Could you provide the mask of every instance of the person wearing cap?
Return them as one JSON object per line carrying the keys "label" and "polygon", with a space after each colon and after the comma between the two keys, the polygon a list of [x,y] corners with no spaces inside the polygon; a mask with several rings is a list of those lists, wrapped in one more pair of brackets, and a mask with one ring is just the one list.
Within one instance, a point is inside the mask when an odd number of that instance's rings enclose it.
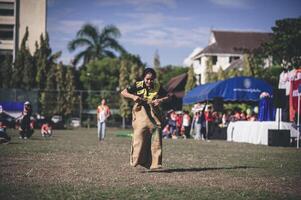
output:
{"label": "person wearing cap", "polygon": [[27,101],[24,103],[24,107],[23,112],[21,117],[21,121],[19,129],[20,130],[19,135],[20,133],[20,139],[28,139],[33,133],[33,129],[31,125],[31,119],[30,119],[32,112],[32,107],[29,101]]}
{"label": "person wearing cap", "polygon": [[163,119],[163,116],[159,108],[160,104],[169,99],[167,93],[160,85],[156,80],[156,72],[151,68],[146,68],[143,73],[143,81],[137,81],[132,85],[122,90],[121,95],[126,98],[133,100],[135,104],[134,104],[132,112],[132,124],[134,132],[132,139],[130,162],[131,166],[135,167],[139,165],[146,168],[151,170],[158,169],[162,167],[162,132],[161,127]]}

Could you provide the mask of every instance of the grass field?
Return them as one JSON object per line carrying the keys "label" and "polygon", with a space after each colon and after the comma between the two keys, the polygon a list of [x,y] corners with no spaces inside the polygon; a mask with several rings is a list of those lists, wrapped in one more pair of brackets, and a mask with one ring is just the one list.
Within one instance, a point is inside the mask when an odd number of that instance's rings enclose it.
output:
{"label": "grass field", "polygon": [[7,145],[0,145],[0,199],[128,199],[266,199],[301,199],[301,151],[294,148],[271,147],[222,141],[214,141],[206,142],[189,139],[185,140],[163,140],[163,160],[164,170],[157,172],[153,172],[140,168],[133,168],[129,166],[129,156],[131,139],[129,136],[130,130],[126,131],[110,128],[104,142],[98,144],[96,136],[96,129],[56,130],[53,137],[44,139],[36,131],[32,138],[26,141],[18,139],[17,133],[13,131],[8,132],[12,137],[12,142]]}

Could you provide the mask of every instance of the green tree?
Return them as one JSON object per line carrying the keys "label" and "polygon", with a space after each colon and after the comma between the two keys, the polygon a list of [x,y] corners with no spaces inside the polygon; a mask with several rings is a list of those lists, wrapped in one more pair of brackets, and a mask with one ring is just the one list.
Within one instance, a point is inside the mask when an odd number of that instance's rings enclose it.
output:
{"label": "green tree", "polygon": [[12,80],[12,86],[16,88],[28,89],[32,88],[35,84],[34,75],[34,64],[33,58],[28,48],[27,47],[27,43],[29,34],[28,27],[26,27],[26,30],[23,38],[21,44],[20,48],[17,52],[16,59],[14,64]]}
{"label": "green tree", "polygon": [[161,70],[161,83],[163,86],[167,85],[167,84],[172,78],[181,74],[186,73],[188,72],[188,68],[180,66],[167,65],[167,66],[162,67]]}
{"label": "green tree", "polygon": [[263,46],[265,54],[273,57],[273,61],[278,65],[283,64],[285,65],[290,64],[295,67],[301,67],[301,56],[300,58],[301,52],[301,17],[297,18],[289,18],[277,20],[274,27],[272,27],[273,32],[271,40],[264,45]]}
{"label": "green tree", "polygon": [[160,67],[161,67],[159,54],[157,49],[154,55],[153,66],[153,67],[157,75],[157,78],[156,78],[159,83],[162,83],[161,76],[161,71]]}
{"label": "green tree", "polygon": [[[119,88],[122,90],[126,88],[129,84],[130,83],[129,78],[128,68],[129,68],[128,64],[128,60],[124,59],[122,59],[120,64],[119,75]],[[120,113],[123,120],[122,121],[122,127],[125,128],[125,120],[130,116],[131,112],[129,101],[122,96],[121,95],[120,102]]]}
{"label": "green tree", "polygon": [[240,76],[242,75],[242,73],[236,69],[231,69],[227,71],[226,74],[227,78],[230,78]]}
{"label": "green tree", "polygon": [[89,97],[87,100],[88,105],[93,108],[97,106],[99,102],[99,95],[97,95],[91,90],[96,90],[101,91],[101,96],[102,98],[106,98],[110,97],[110,95],[109,91],[114,91],[118,88],[119,82],[119,59],[113,58],[107,58],[109,57],[100,60],[94,61],[93,61],[86,65],[82,71],[81,69],[80,79],[83,85],[83,88],[90,91],[89,93]]}
{"label": "green tree", "polygon": [[72,112],[75,108],[77,100],[78,99],[76,95],[75,79],[74,74],[74,68],[70,66],[67,66],[67,69],[65,77],[66,82],[65,95],[65,103],[66,101],[65,108],[65,115],[68,116],[72,115]]}
{"label": "green tree", "polygon": [[33,57],[30,53],[29,50],[26,50],[24,56],[24,63],[23,80],[24,88],[28,90],[35,87],[36,86],[35,82],[36,66],[35,66]]}
{"label": "green tree", "polygon": [[219,69],[217,73],[217,80],[223,80],[227,79],[227,75],[225,71],[220,67],[219,68]]}
{"label": "green tree", "polygon": [[207,61],[206,62],[205,80],[206,83],[211,82],[217,81],[217,75],[214,71],[213,73],[213,66],[212,57],[209,57]]}
{"label": "green tree", "polygon": [[85,89],[99,90],[111,90],[115,91],[119,84],[119,60],[115,58],[104,58],[104,59],[96,61],[90,62],[92,63],[87,64],[86,69],[82,70],[81,73],[80,79],[83,83],[83,85]]}
{"label": "green tree", "polygon": [[10,88],[11,86],[12,80],[11,82],[12,74],[12,56],[6,54],[2,62],[0,62],[0,67],[1,65],[0,72],[0,87],[3,88]]}
{"label": "green tree", "polygon": [[61,51],[54,53],[53,54],[49,44],[49,37],[47,33],[46,34],[45,39],[42,33],[40,36],[40,44],[36,43],[36,50],[34,54],[35,63],[37,67],[36,71],[36,82],[38,85],[39,89],[43,90],[46,87],[47,77],[51,68],[55,67],[57,60],[61,55]]}
{"label": "green tree", "polygon": [[244,54],[243,57],[243,72],[244,76],[254,76],[254,72],[252,67],[251,66],[250,62],[249,58],[250,60],[250,55],[248,54]]}
{"label": "green tree", "polygon": [[139,56],[134,55],[130,54],[126,54],[120,59],[128,61],[127,62],[127,67],[130,72],[130,77],[129,75],[130,83],[131,84],[132,84],[136,81],[141,79],[145,65],[146,64],[143,64]]}
{"label": "green tree", "polygon": [[191,89],[195,87],[196,83],[194,71],[193,66],[191,66],[190,68],[189,66],[187,81],[185,87],[185,92],[187,92],[191,90]]}
{"label": "green tree", "polygon": [[57,103],[56,109],[56,113],[59,114],[65,114],[65,108],[67,103],[65,97],[66,89],[66,85],[67,83],[65,78],[65,74],[66,74],[64,65],[62,63],[58,63],[60,64],[55,65],[55,78],[57,95],[56,98],[56,105]]}
{"label": "green tree", "polygon": [[83,65],[85,65],[91,61],[94,61],[105,57],[109,57],[113,58],[116,57],[114,52],[118,52],[122,54],[126,53],[125,49],[121,46],[117,40],[121,35],[119,29],[113,25],[108,25],[104,27],[100,32],[97,27],[90,24],[84,24],[81,28],[77,33],[76,38],[69,42],[68,47],[69,51],[74,52],[76,49],[85,48],[77,54],[74,59],[74,65],[78,64],[81,59],[83,60]]}
{"label": "green tree", "polygon": [[57,100],[56,83],[56,70],[53,66],[49,71],[48,75],[46,78],[45,84],[45,89],[41,91],[40,100],[41,108],[41,113],[46,116],[51,116],[59,113],[55,113],[57,112],[57,105],[56,98]]}

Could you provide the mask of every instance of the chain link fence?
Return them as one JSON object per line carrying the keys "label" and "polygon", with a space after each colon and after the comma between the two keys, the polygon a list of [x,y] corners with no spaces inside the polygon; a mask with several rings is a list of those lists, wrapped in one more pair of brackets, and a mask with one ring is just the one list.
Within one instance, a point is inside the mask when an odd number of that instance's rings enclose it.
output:
{"label": "chain link fence", "polygon": [[[87,127],[96,127],[96,110],[98,105],[100,105],[102,98],[106,99],[107,103],[111,110],[112,114],[108,121],[108,126],[121,126],[122,120],[119,110],[120,100],[120,94],[118,91],[98,90],[77,90],[73,92],[76,99],[74,106],[72,108],[72,113],[69,117],[62,116],[67,126],[69,124],[71,119],[75,118],[80,120],[82,126]],[[57,108],[57,110],[60,110],[60,104],[55,97],[58,95],[64,96],[67,91],[58,91],[54,90],[50,91],[33,90],[11,89],[0,89],[0,104],[6,102],[21,102],[30,101],[32,105],[34,115],[35,114],[39,114],[48,113],[44,109],[48,107],[51,108]],[[55,98],[47,100],[47,106],[42,106],[40,102],[41,93]],[[61,115],[60,112],[56,114]],[[51,116],[45,116],[48,117],[53,117]]]}

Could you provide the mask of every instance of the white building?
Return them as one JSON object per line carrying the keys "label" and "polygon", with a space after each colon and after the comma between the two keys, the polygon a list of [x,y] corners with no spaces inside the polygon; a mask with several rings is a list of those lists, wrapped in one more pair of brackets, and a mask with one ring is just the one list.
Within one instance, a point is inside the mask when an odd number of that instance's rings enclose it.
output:
{"label": "white building", "polygon": [[[193,63],[197,80],[197,83],[204,84],[206,79],[206,74],[207,62],[211,57],[213,66],[213,71],[216,72],[220,69],[225,70],[232,68],[237,68],[237,70],[242,67],[243,61],[242,62],[243,56],[246,52],[251,52],[255,49],[259,47],[263,43],[268,41],[271,37],[271,33],[261,32],[249,32],[227,31],[222,31],[213,30],[211,33],[209,42],[208,46],[198,53],[192,58],[193,61],[197,61],[199,63]],[[266,59],[264,67],[270,66],[270,61]]]}
{"label": "white building", "polygon": [[5,55],[12,55],[15,57],[17,49],[19,48],[26,30],[27,26],[29,30],[28,47],[32,54],[35,50],[35,42],[40,40],[40,35],[46,33],[47,4],[47,0],[0,0],[0,60]]}

